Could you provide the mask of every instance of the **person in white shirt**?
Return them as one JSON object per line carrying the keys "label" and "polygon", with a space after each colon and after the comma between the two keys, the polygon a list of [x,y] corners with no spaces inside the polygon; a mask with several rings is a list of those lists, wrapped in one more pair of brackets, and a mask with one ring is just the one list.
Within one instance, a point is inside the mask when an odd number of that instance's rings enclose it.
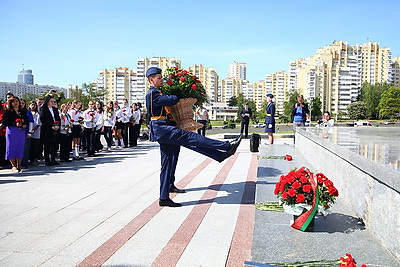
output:
{"label": "person in white shirt", "polygon": [[70,162],[69,155],[71,150],[72,144],[72,140],[71,136],[72,132],[72,126],[70,120],[71,116],[68,112],[70,108],[70,104],[66,103],[68,104],[62,104],[60,108],[61,113],[60,114],[61,123],[60,124],[60,138],[59,136],[60,144],[60,162]]}
{"label": "person in white shirt", "polygon": [[70,121],[72,125],[72,134],[71,132],[72,141],[73,159],[76,160],[80,160],[84,158],[79,155],[79,150],[82,128],[81,124],[83,123],[83,118],[82,113],[80,110],[82,105],[81,101],[77,100],[76,100],[72,102],[72,108],[67,113],[71,116]]}
{"label": "person in white shirt", "polygon": [[95,150],[96,152],[100,152],[103,148],[103,146],[101,143],[101,136],[104,132],[104,114],[103,105],[101,102],[97,101],[96,101],[95,105],[96,111],[96,121],[95,140]]}
{"label": "person in white shirt", "polygon": [[30,152],[29,159],[30,164],[36,164],[38,159],[40,158],[42,149],[41,147],[40,138],[40,131],[42,123],[41,123],[40,119],[40,115],[38,111],[38,106],[36,101],[31,101],[28,108],[31,112],[32,113],[34,122],[33,123],[33,128],[31,132]]}
{"label": "person in white shirt", "polygon": [[85,134],[86,138],[87,154],[90,158],[95,156],[95,142],[96,120],[96,116],[95,103],[91,100],[88,105],[90,105],[88,109],[84,111],[83,116],[84,117],[83,124]]}
{"label": "person in white shirt", "polygon": [[140,110],[137,104],[135,102],[132,107],[133,107],[132,110],[131,129],[129,139],[131,148],[132,147],[135,146],[137,146],[137,142],[140,132],[140,126],[141,128],[140,119]]}
{"label": "person in white shirt", "polygon": [[107,144],[107,151],[110,151],[113,140],[112,128],[115,126],[116,120],[116,114],[114,111],[114,105],[113,101],[110,101],[107,105],[103,115],[104,127],[104,136],[106,140]]}
{"label": "person in white shirt", "polygon": [[206,129],[206,125],[209,121],[209,118],[207,110],[203,105],[200,105],[200,106],[197,110],[195,114],[198,122],[204,125],[203,126],[203,127],[197,130],[197,133],[202,135],[205,136]]}
{"label": "person in white shirt", "polygon": [[124,147],[128,147],[128,135],[129,125],[131,120],[132,112],[131,114],[131,109],[129,105],[129,103],[127,99],[124,99],[122,108],[121,108],[123,116],[122,117],[123,128],[122,129],[122,135],[123,139]]}
{"label": "person in white shirt", "polygon": [[114,101],[114,110],[116,114],[115,115],[115,120],[116,122],[114,127],[115,137],[114,135],[115,141],[115,147],[119,149],[120,148],[124,147],[124,142],[122,136],[123,123],[122,121],[123,113],[118,103],[118,101]]}

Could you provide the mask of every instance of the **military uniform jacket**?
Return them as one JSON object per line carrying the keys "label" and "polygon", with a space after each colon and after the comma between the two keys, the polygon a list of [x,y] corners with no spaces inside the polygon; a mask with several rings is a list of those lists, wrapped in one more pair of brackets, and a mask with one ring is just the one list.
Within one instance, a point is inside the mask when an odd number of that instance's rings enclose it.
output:
{"label": "military uniform jacket", "polygon": [[265,123],[268,124],[274,124],[275,122],[275,117],[274,119],[275,111],[275,105],[271,102],[267,105],[266,110],[266,119]]}
{"label": "military uniform jacket", "polygon": [[175,128],[176,128],[176,122],[167,119],[167,113],[164,106],[170,106],[174,105],[179,102],[179,98],[174,95],[165,95],[158,89],[152,86],[151,86],[146,95],[146,105],[150,118],[150,133],[151,141],[156,141],[163,137]]}

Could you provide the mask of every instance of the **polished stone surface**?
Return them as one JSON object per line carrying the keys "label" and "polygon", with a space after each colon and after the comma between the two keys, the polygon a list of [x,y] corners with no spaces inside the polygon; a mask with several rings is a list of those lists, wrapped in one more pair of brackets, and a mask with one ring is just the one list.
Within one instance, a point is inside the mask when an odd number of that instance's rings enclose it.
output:
{"label": "polished stone surface", "polygon": [[323,128],[313,127],[305,128],[307,132],[309,132],[329,140],[338,145],[346,148],[351,151],[370,159],[382,165],[393,169],[400,172],[400,127],[327,127]]}

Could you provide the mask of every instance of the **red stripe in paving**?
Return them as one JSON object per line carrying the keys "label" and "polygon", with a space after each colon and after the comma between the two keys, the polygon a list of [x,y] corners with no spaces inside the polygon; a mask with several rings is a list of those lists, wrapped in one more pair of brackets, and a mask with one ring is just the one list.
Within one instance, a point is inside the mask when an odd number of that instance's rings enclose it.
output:
{"label": "red stripe in paving", "polygon": [[240,153],[236,153],[233,157],[230,157],[226,164],[225,164],[202,197],[185,220],[181,225],[155,260],[151,266],[158,267],[175,266],[202,221],[218,192],[225,180],[229,172]]}
{"label": "red stripe in paving", "polygon": [[254,209],[256,185],[257,172],[258,166],[257,154],[253,154],[248,173],[243,196],[235,229],[228,257],[226,264],[227,267],[243,266],[244,262],[251,260],[251,253],[253,232],[255,209]]}
{"label": "red stripe in paving", "polygon": [[[147,208],[108,240],[88,256],[80,263],[76,266],[100,266],[103,264],[119,249],[134,235],[146,224],[162,209],[158,204],[158,199]],[[178,186],[184,187],[192,181],[212,160],[208,158],[195,168],[178,183]]]}

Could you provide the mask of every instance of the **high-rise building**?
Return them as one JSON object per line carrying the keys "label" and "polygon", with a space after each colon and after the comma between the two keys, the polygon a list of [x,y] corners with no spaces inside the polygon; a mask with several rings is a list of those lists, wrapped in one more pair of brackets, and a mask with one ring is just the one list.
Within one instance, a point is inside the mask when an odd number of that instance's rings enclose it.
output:
{"label": "high-rise building", "polygon": [[126,67],[120,67],[113,69],[109,70],[105,69],[99,71],[99,74],[97,80],[97,88],[103,88],[106,90],[105,101],[106,103],[110,101],[114,101],[116,100],[120,103],[122,103],[123,99],[131,99],[130,95],[132,71]]}
{"label": "high-rise building", "polygon": [[393,85],[393,86],[398,87],[400,88],[400,57],[394,57],[396,58],[392,58],[391,73],[392,76],[391,81]]}
{"label": "high-rise building", "polygon": [[196,64],[186,69],[189,71],[199,79],[202,83],[205,89],[208,96],[209,96],[209,100],[211,105],[218,100],[218,74],[215,68],[208,68],[201,64]]}
{"label": "high-rise building", "polygon": [[32,70],[28,69],[26,70],[22,69],[24,70],[21,70],[19,75],[18,76],[18,83],[27,84],[33,85],[34,83],[34,75],[32,74]]}
{"label": "high-rise building", "polygon": [[235,62],[229,65],[228,74],[228,78],[234,78],[238,80],[246,80],[246,63],[240,62]]}
{"label": "high-rise building", "polygon": [[345,112],[349,104],[355,101],[360,94],[362,82],[377,83],[389,82],[392,78],[391,71],[391,53],[389,48],[379,47],[379,43],[368,43],[361,45],[350,45],[346,42],[339,41],[335,41],[331,44],[318,49],[314,56],[300,59],[290,62],[289,71],[289,90],[296,90],[305,97],[309,101],[315,97],[319,97],[322,102],[322,109],[332,112],[336,114],[341,111]]}
{"label": "high-rise building", "polygon": [[276,114],[277,115],[283,114],[284,108],[284,101],[286,101],[286,97],[289,79],[288,78],[288,74],[284,71],[281,71],[270,74],[266,74],[265,84],[265,92],[262,100],[264,101],[265,103],[266,99],[265,95],[270,93],[274,95],[275,100]]}
{"label": "high-rise building", "polygon": [[131,101],[134,102],[139,102],[145,105],[145,96],[147,91],[149,87],[149,84],[145,74],[148,68],[153,67],[160,67],[163,71],[168,68],[172,67],[176,67],[181,68],[181,62],[179,59],[170,57],[153,57],[151,58],[137,58],[137,67],[136,72],[133,73],[131,80],[132,80],[131,91],[132,98]]}
{"label": "high-rise building", "polygon": [[47,93],[51,90],[55,90],[59,92],[63,92],[66,97],[70,96],[69,95],[68,91],[66,88],[62,88],[57,86],[49,85],[42,85],[34,84],[34,85],[22,83],[16,82],[18,83],[6,82],[0,82],[0,99],[5,99],[5,96],[8,91],[12,92],[15,96],[22,97],[23,97],[27,94],[31,94],[40,95]]}
{"label": "high-rise building", "polygon": [[242,81],[234,78],[229,78],[225,79],[219,80],[218,85],[218,94],[220,94],[222,99],[218,99],[218,102],[222,102],[226,104],[228,104],[232,97],[237,97],[240,93],[244,92],[242,90]]}
{"label": "high-rise building", "polygon": [[261,110],[262,108],[263,103],[267,102],[266,101],[266,85],[265,80],[260,80],[253,83],[253,98],[249,98],[251,99],[255,102],[257,110]]}

